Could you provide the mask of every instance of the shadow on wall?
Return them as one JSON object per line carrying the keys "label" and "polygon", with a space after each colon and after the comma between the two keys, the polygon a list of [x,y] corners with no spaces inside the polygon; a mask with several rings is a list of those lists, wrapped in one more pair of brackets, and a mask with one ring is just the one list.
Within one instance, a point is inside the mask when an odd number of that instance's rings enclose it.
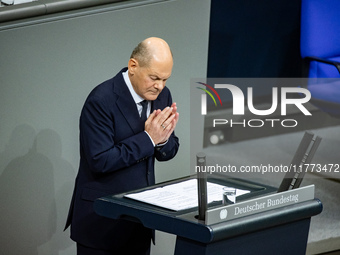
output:
{"label": "shadow on wall", "polygon": [[0,233],[0,239],[1,255],[19,255],[58,254],[58,250],[62,250],[72,245],[67,232],[64,234],[63,229],[67,214],[67,209],[69,205],[69,198],[72,191],[74,176],[75,174],[71,164],[61,158],[61,152],[62,148],[60,136],[54,131],[49,129],[43,130],[36,135],[34,128],[28,125],[20,125],[13,130],[11,137],[5,149],[0,155],[0,199],[1,203],[0,224],[1,228]]}

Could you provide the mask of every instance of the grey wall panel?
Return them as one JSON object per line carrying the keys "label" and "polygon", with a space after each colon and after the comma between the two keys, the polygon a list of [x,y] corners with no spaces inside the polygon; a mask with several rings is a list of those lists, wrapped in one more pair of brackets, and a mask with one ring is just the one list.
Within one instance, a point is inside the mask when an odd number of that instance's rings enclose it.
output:
{"label": "grey wall panel", "polygon": [[[175,62],[172,76],[167,84],[172,92],[174,101],[178,103],[180,118],[176,131],[181,140],[180,154],[170,162],[157,164],[157,181],[164,181],[189,174],[189,157],[190,115],[189,94],[190,78],[206,77],[210,1],[200,0],[178,0],[143,5],[91,12],[87,14],[69,16],[63,19],[57,19],[58,15],[50,16],[44,20],[31,19],[22,23],[0,24],[0,195],[3,210],[0,215],[1,232],[0,239],[1,254],[13,254],[64,255],[75,254],[75,245],[69,239],[69,232],[63,230],[79,160],[78,121],[82,105],[89,92],[99,83],[114,76],[122,67],[126,66],[133,47],[140,41],[149,36],[159,36],[168,41],[173,51]],[[153,248],[153,254],[172,254],[174,237],[159,233],[157,246]]]}

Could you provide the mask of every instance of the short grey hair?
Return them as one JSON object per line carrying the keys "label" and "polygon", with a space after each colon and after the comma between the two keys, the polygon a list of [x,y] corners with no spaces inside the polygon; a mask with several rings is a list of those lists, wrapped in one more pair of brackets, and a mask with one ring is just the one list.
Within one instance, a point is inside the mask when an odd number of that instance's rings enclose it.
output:
{"label": "short grey hair", "polygon": [[133,58],[137,60],[140,66],[144,67],[149,65],[150,61],[151,61],[152,55],[150,52],[150,50],[147,46],[145,42],[143,42],[145,41],[141,42],[136,46],[132,52],[130,58]]}

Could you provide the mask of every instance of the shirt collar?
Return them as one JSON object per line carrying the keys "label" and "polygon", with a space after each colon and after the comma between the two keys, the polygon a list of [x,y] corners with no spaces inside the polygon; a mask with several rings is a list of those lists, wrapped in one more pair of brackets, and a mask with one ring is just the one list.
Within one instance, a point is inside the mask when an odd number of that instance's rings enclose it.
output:
{"label": "shirt collar", "polygon": [[144,99],[137,94],[134,89],[129,78],[128,73],[128,69],[127,71],[122,73],[124,80],[127,85],[128,88],[136,104],[137,104],[143,101]]}

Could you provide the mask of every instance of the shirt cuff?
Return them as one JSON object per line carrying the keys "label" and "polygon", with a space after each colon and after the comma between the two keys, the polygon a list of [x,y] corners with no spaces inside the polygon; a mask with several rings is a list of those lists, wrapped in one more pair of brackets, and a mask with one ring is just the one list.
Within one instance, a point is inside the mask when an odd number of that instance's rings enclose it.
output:
{"label": "shirt cuff", "polygon": [[149,137],[151,142],[152,142],[153,146],[154,148],[155,146],[155,144],[151,137],[148,133],[147,131],[144,131],[148,136]]}
{"label": "shirt cuff", "polygon": [[155,145],[155,144],[151,137],[148,133],[147,131],[144,131],[149,137],[154,147],[160,147],[165,145],[166,143],[167,145],[168,140],[167,140],[163,143]]}
{"label": "shirt cuff", "polygon": [[166,145],[168,141],[167,139],[164,143],[158,144],[157,143],[156,147],[160,147],[165,145],[165,143]]}

